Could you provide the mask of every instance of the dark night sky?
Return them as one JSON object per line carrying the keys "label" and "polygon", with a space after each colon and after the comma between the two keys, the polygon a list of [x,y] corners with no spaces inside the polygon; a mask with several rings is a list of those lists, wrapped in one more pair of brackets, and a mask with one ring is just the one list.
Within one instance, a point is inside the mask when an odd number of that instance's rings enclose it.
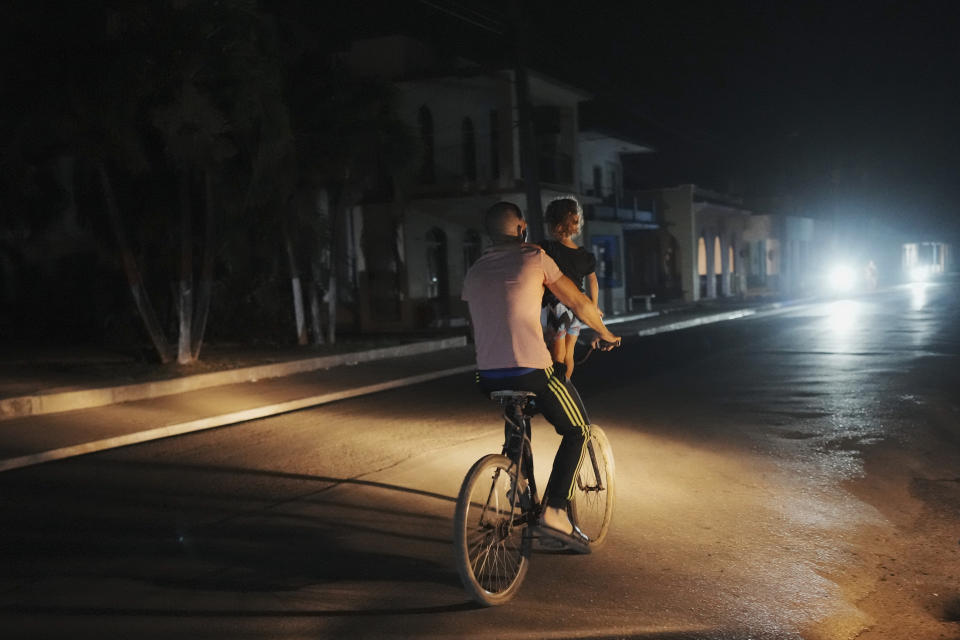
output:
{"label": "dark night sky", "polygon": [[[799,194],[809,208],[839,206],[841,211],[864,212],[895,224],[918,223],[927,234],[960,233],[956,207],[960,193],[960,102],[958,26],[952,3],[874,1],[841,2],[553,2],[530,0],[524,3],[524,41],[530,66],[595,93],[610,124],[651,141],[662,151],[654,161],[635,168],[635,181],[669,180],[665,167],[676,164],[698,182],[760,195]],[[471,58],[507,57],[510,39],[491,31],[508,30],[513,16],[506,0],[405,0],[388,3],[369,1],[344,7],[331,34],[331,45],[355,35],[406,32],[438,43],[442,48]]]}

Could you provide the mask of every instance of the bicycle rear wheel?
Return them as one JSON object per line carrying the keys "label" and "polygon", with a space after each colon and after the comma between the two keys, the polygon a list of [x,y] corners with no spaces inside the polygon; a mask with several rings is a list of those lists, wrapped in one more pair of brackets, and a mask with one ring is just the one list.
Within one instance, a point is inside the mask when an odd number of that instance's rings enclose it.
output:
{"label": "bicycle rear wheel", "polygon": [[587,454],[581,463],[576,482],[573,498],[570,503],[572,520],[588,538],[591,547],[598,547],[606,540],[615,504],[615,471],[612,450],[604,431],[594,424],[591,428],[591,435],[587,443]]}
{"label": "bicycle rear wheel", "polygon": [[488,606],[504,604],[516,594],[527,572],[531,543],[531,537],[518,500],[512,500],[511,479],[515,477],[516,468],[506,456],[491,454],[479,459],[468,472],[461,486],[458,498],[454,522],[454,546],[457,569],[465,589],[478,603]]}

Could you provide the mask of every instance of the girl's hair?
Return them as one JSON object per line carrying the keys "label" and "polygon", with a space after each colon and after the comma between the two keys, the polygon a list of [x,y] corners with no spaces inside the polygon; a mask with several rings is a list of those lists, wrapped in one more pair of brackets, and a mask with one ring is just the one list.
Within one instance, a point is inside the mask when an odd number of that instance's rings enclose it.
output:
{"label": "girl's hair", "polygon": [[574,197],[567,196],[553,199],[547,206],[545,215],[549,231],[558,237],[574,236],[581,231],[583,222],[583,213],[580,204]]}

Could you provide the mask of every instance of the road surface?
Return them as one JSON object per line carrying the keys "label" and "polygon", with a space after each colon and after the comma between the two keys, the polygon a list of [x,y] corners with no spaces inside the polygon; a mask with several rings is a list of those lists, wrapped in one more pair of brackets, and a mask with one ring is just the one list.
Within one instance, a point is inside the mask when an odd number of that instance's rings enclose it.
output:
{"label": "road surface", "polygon": [[[74,637],[295,638],[413,637],[829,639],[960,638],[960,339],[958,286],[947,283],[822,303],[659,336],[628,337],[620,351],[593,355],[574,375],[594,422],[606,428],[617,458],[618,503],[608,544],[589,557],[537,552],[520,595],[505,608],[477,609],[464,596],[452,562],[451,521],[457,488],[472,460],[500,446],[496,410],[471,387],[470,376],[459,376],[276,417],[0,474],[0,638]],[[558,439],[543,421],[535,423],[535,451],[541,487]]]}

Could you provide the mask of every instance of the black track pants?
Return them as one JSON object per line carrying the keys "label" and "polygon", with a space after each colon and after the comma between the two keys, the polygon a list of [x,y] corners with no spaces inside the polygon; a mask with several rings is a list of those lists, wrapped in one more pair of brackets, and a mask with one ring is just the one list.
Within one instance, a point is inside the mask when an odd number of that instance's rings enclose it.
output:
{"label": "black track pants", "polygon": [[492,391],[505,390],[530,391],[536,394],[538,408],[553,426],[562,439],[554,460],[553,467],[545,494],[545,501],[550,507],[564,508],[573,495],[576,475],[585,453],[585,446],[589,431],[589,420],[581,399],[573,384],[555,375],[552,367],[545,370],[537,370],[523,375],[497,378],[485,378],[482,371],[477,373],[477,381],[481,391],[487,395]]}

